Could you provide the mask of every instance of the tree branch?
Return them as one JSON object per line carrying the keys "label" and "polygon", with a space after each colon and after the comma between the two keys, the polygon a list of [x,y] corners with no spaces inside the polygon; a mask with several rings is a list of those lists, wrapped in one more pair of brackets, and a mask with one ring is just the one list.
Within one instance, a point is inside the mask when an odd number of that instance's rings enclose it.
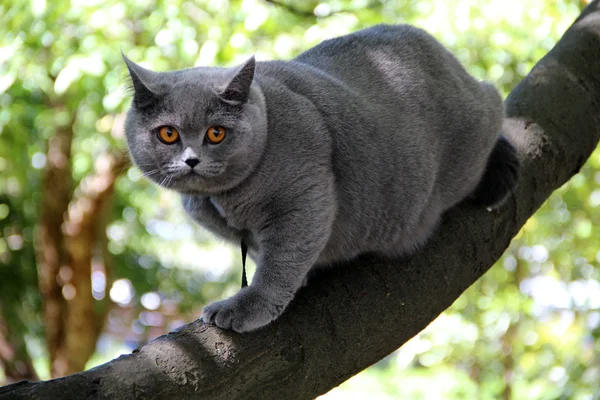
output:
{"label": "tree branch", "polygon": [[285,9],[289,12],[296,15],[303,17],[307,17],[311,18],[316,17],[316,16],[313,11],[314,10],[305,10],[296,8],[296,7],[282,1],[282,2],[275,0],[265,0],[265,2],[269,3],[274,5]]}
{"label": "tree branch", "polygon": [[21,384],[0,389],[0,399],[47,399],[70,398],[119,399],[143,398],[264,399],[311,399],[323,393],[392,352],[428,325],[499,258],[519,229],[551,193],[577,172],[594,149],[600,136],[600,0],[594,0],[555,47],[512,92],[506,102],[507,111],[506,134],[517,144],[522,162],[522,178],[514,196],[498,210],[491,213],[464,203],[448,212],[439,230],[423,251],[406,261],[366,256],[327,272],[313,280],[299,294],[279,320],[262,330],[242,335],[220,330],[197,321],[159,338],[130,355],[126,355],[91,370],[53,381]]}

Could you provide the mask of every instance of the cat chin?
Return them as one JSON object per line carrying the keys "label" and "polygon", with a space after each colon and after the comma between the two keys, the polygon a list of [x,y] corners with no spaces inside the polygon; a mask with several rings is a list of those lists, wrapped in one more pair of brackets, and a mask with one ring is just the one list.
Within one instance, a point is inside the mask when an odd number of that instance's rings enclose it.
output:
{"label": "cat chin", "polygon": [[193,173],[194,174],[188,174],[175,178],[174,177],[171,181],[167,181],[167,185],[160,185],[161,187],[177,192],[181,194],[190,195],[204,195],[216,193],[219,190],[211,190],[205,186],[203,177],[197,174]]}

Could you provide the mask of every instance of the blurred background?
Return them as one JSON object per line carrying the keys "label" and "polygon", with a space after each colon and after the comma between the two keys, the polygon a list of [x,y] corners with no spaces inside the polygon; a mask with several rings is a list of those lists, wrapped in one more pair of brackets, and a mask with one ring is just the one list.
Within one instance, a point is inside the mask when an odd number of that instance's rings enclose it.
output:
{"label": "blurred background", "polygon": [[[3,0],[0,5],[0,385],[25,379],[57,377],[101,364],[197,317],[203,305],[237,292],[240,276],[239,250],[220,243],[185,217],[176,196],[149,183],[127,158],[123,132],[124,113],[130,102],[121,50],[137,63],[161,71],[205,65],[231,66],[256,53],[258,60],[289,59],[329,37],[345,34],[377,23],[410,23],[426,29],[451,49],[474,76],[494,83],[506,95],[553,46],[586,4],[577,0],[350,0],[327,1],[255,0],[138,0],[126,2],[110,0]],[[598,149],[575,177],[549,198],[543,207],[530,219],[497,264],[433,323],[394,354],[325,395],[324,399],[558,399],[600,399],[600,153]]]}

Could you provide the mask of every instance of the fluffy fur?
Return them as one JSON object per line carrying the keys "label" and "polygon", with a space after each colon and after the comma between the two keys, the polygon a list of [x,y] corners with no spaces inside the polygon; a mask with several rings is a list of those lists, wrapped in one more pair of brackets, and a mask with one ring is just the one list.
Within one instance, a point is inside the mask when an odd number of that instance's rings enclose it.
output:
{"label": "fluffy fur", "polygon": [[[410,255],[426,241],[445,211],[469,196],[484,206],[498,205],[516,184],[518,163],[513,146],[500,135],[504,111],[500,96],[491,85],[475,80],[439,42],[420,29],[404,25],[392,26],[381,25],[326,41],[290,61],[255,62],[253,57],[238,68],[198,68],[162,73],[151,72],[126,59],[135,93],[126,124],[126,135],[133,159],[145,174],[164,187],[180,192],[185,210],[195,221],[237,246],[243,238],[258,268],[251,284],[232,297],[203,308],[203,320],[239,332],[255,330],[277,318],[287,306],[313,266],[347,260],[365,252],[378,252],[390,256]],[[173,126],[179,131],[180,141],[167,146],[156,138],[161,126]],[[208,144],[205,133],[210,126],[225,126],[227,135],[221,144]]]}

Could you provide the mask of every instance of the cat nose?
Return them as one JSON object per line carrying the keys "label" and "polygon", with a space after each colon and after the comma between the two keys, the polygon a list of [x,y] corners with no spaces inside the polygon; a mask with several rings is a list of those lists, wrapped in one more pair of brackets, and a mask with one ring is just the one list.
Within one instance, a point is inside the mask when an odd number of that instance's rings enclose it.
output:
{"label": "cat nose", "polygon": [[187,158],[184,162],[188,165],[193,169],[194,167],[200,163],[200,161],[196,158]]}

